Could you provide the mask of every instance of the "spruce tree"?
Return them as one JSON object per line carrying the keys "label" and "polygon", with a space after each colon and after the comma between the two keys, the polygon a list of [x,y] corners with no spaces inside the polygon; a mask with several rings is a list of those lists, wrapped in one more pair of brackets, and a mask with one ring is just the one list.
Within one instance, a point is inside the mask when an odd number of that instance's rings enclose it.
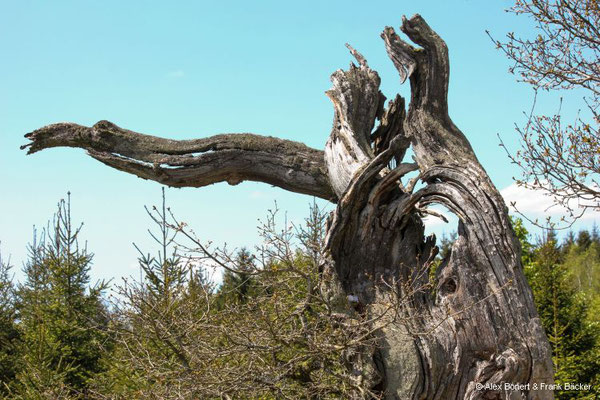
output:
{"label": "spruce tree", "polygon": [[582,250],[586,250],[590,245],[592,242],[592,237],[588,231],[586,230],[581,230],[578,234],[577,236],[576,243],[578,247]]}
{"label": "spruce tree", "polygon": [[103,377],[104,385],[95,390],[107,398],[161,398],[194,399],[198,398],[195,387],[181,382],[194,382],[197,371],[202,369],[203,358],[197,361],[191,348],[201,341],[204,330],[201,326],[207,298],[210,293],[210,284],[203,272],[191,258],[180,257],[175,240],[179,230],[170,224],[171,211],[166,205],[165,193],[163,188],[161,206],[146,210],[156,229],[147,230],[158,246],[155,255],[145,253],[134,244],[140,255],[138,259],[141,275],[140,280],[125,279],[124,284],[117,288],[118,296],[115,306],[117,344],[109,370]]}
{"label": "spruce tree", "polygon": [[10,387],[14,384],[14,380],[18,369],[17,352],[20,335],[16,322],[17,318],[15,306],[15,300],[13,283],[10,274],[11,266],[9,261],[5,262],[0,253],[0,398],[8,394]]}
{"label": "spruce tree", "polygon": [[70,196],[67,201],[61,200],[54,218],[45,231],[30,246],[30,255],[24,269],[26,280],[18,289],[20,327],[23,332],[22,359],[23,368],[18,376],[19,384],[16,393],[23,398],[82,398],[86,396],[89,382],[102,368],[101,358],[109,341],[106,329],[108,323],[106,310],[102,300],[102,293],[106,288],[104,281],[91,287],[89,273],[93,255],[79,245],[78,239],[82,225],[74,227],[71,219]]}
{"label": "spruce tree", "polygon": [[237,254],[235,261],[235,269],[225,270],[223,273],[223,279],[222,284],[218,291],[216,303],[220,310],[228,306],[226,305],[242,304],[246,302],[256,289],[256,279],[254,275],[256,271],[256,266],[254,265],[253,256],[246,248],[242,248]]}

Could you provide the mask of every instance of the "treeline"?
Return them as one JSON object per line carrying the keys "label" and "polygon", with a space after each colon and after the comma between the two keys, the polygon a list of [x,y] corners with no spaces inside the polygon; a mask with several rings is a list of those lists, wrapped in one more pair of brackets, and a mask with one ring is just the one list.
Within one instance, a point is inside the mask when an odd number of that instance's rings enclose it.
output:
{"label": "treeline", "polygon": [[[302,226],[277,226],[277,210],[272,210],[258,228],[264,244],[252,253],[245,249],[231,254],[226,248],[214,249],[198,240],[167,208],[163,199],[162,207],[147,209],[153,228],[149,231],[157,246],[149,253],[140,249],[140,279],[129,278],[111,288],[104,282],[91,284],[89,274],[93,255],[79,244],[80,227],[71,222],[69,201],[61,201],[54,219],[29,247],[29,258],[24,267],[25,279],[20,283],[13,282],[10,267],[5,259],[0,265],[0,398],[15,399],[173,399],[304,398],[335,399],[370,395],[360,382],[370,370],[358,375],[348,369],[349,363],[372,351],[371,325],[349,307],[347,299],[321,289],[327,286],[319,269],[324,237],[324,214],[315,206]],[[225,271],[221,285],[215,286],[207,274],[208,266],[217,266]]]}
{"label": "treeline", "polygon": [[[89,274],[93,256],[78,240],[81,227],[71,222],[70,201],[61,201],[52,221],[29,246],[29,257],[24,266],[25,279],[15,284],[8,260],[0,260],[0,399],[160,399],[309,398],[314,399],[369,398],[368,383],[375,375],[371,358],[376,341],[373,329],[394,322],[394,313],[365,317],[355,304],[329,284],[327,273],[321,272],[325,214],[313,206],[303,226],[277,225],[278,210],[271,210],[258,228],[263,245],[251,252],[245,249],[235,252],[203,243],[165,207],[164,192],[162,206],[148,209],[155,249],[139,249],[140,279],[129,278],[111,288],[106,282],[91,283]],[[523,263],[543,324],[551,342],[557,383],[591,383],[596,389],[591,391],[556,393],[559,399],[596,398],[600,384],[600,238],[596,229],[570,234],[561,242],[552,231],[534,243],[519,219],[512,222],[523,249]],[[216,286],[207,274],[212,265],[224,270],[222,285]],[[442,239],[441,257],[449,255],[452,238]]]}
{"label": "treeline", "polygon": [[522,247],[522,258],[525,274],[532,289],[536,306],[552,348],[556,384],[576,383],[591,384],[592,391],[557,391],[556,399],[572,399],[576,398],[595,399],[600,398],[600,234],[595,226],[591,231],[582,230],[576,235],[571,231],[561,242],[554,231],[549,231],[533,245],[527,230],[523,227],[522,220],[513,220],[513,226]]}

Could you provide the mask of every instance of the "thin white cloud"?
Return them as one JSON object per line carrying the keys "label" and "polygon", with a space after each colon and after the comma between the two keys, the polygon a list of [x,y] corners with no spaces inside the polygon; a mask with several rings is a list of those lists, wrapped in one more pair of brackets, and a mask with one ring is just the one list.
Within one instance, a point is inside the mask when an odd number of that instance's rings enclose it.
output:
{"label": "thin white cloud", "polygon": [[[526,216],[532,220],[539,219],[537,220],[542,221],[549,217],[556,221],[564,216],[568,217],[568,212],[566,208],[555,204],[552,197],[541,191],[529,189],[519,186],[515,182],[509,186],[501,190],[501,194],[505,200],[510,212],[519,212]],[[590,210],[582,216],[581,220],[592,220],[598,218],[598,213]],[[572,208],[577,211],[577,205],[576,200],[572,200]]]}
{"label": "thin white cloud", "polygon": [[[557,206],[551,197],[546,195],[542,191],[527,189],[519,186],[513,183],[500,191],[509,209],[509,213],[517,213],[517,210],[532,221],[538,220],[542,224],[548,217],[559,226],[561,226],[560,220],[563,216],[568,219],[568,211],[563,207]],[[457,217],[451,212],[444,207],[436,205],[429,208],[445,216],[450,222],[446,223],[441,219],[434,216],[427,216],[423,219],[426,229],[426,233],[435,233],[439,238],[446,232],[451,232],[456,229]],[[579,227],[585,227],[591,225],[591,223],[600,219],[600,212],[596,212],[588,209],[578,221]],[[573,200],[573,209],[577,211],[577,200]],[[510,204],[514,202],[514,206]]]}
{"label": "thin white cloud", "polygon": [[176,79],[181,78],[185,76],[185,74],[183,70],[174,70],[167,73],[167,77],[169,78]]}

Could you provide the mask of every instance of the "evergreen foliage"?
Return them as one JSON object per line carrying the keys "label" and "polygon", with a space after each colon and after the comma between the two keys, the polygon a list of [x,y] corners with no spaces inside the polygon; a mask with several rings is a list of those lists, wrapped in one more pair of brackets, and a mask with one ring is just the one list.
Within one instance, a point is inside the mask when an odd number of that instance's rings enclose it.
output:
{"label": "evergreen foliage", "polygon": [[93,255],[79,246],[78,237],[82,226],[74,228],[71,218],[70,201],[61,200],[53,220],[45,232],[30,245],[30,257],[24,269],[27,280],[17,288],[19,324],[22,335],[20,354],[21,369],[17,376],[17,383],[14,387],[13,395],[18,398],[28,399],[65,398],[83,398],[87,395],[89,381],[102,369],[101,359],[109,339],[106,328],[108,321],[102,295],[107,286],[104,282],[89,287],[89,272]]}
{"label": "evergreen foliage", "polygon": [[20,332],[17,325],[17,320],[14,288],[10,274],[11,266],[8,261],[5,262],[0,253],[0,398],[8,393],[8,384],[14,380],[18,370],[18,346],[20,338]]}
{"label": "evergreen foliage", "polygon": [[[586,231],[580,232],[576,241],[572,241],[572,236],[568,236],[563,246],[559,246],[555,233],[551,231],[534,247],[529,241],[528,234],[520,219],[513,220],[513,226],[522,248],[522,260],[541,320],[552,347],[556,384],[575,383],[592,383],[592,391],[558,391],[556,395],[558,399],[568,399],[579,398],[594,399],[600,393],[597,385],[600,381],[600,325],[593,321],[594,315],[590,306],[592,298],[600,298],[600,292],[596,290],[582,291],[581,283],[584,276],[597,269],[600,261],[596,247],[599,243],[591,241],[592,236]],[[590,286],[597,286],[589,281]]]}
{"label": "evergreen foliage", "polygon": [[250,297],[256,294],[257,284],[253,271],[257,271],[252,254],[246,248],[242,248],[237,254],[235,262],[236,269],[228,269],[223,272],[222,284],[218,291],[216,301],[216,306],[220,309],[224,309],[227,304],[243,304],[247,302]]}

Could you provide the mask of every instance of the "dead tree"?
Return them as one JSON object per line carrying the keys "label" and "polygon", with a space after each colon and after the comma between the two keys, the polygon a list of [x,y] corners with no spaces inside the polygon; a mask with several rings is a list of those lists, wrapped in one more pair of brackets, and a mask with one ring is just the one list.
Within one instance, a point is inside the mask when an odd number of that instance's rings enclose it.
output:
{"label": "dead tree", "polygon": [[[324,273],[334,278],[331,295],[352,296],[365,310],[378,305],[391,292],[408,293],[410,285],[427,286],[428,274],[419,274],[435,250],[435,237],[425,237],[421,217],[429,205],[442,204],[459,217],[458,236],[449,255],[438,268],[432,290],[414,292],[401,305],[402,320],[380,330],[380,346],[371,359],[356,363],[357,374],[370,367],[376,370],[368,384],[389,399],[551,399],[553,392],[540,390],[539,383],[553,383],[550,349],[535,308],[531,291],[522,272],[519,245],[510,225],[505,203],[476,157],[467,139],[449,118],[447,100],[449,65],[447,45],[419,15],[403,20],[401,31],[419,47],[406,43],[388,26],[381,35],[403,82],[410,79],[411,97],[407,112],[404,99],[398,96],[385,107],[385,98],[379,90],[380,79],[361,54],[348,46],[358,64],[332,73],[333,88],[327,92],[334,105],[334,125],[324,151],[315,150],[297,142],[248,134],[224,134],[201,139],[177,141],[136,133],[102,120],[90,128],[71,123],[52,124],[27,134],[29,153],[57,146],[78,147],[108,166],[174,187],[199,187],[225,181],[233,185],[245,180],[264,182],[287,190],[324,198],[337,204],[328,228]],[[417,179],[403,180],[403,176],[416,170],[423,187],[415,185]],[[410,145],[414,153],[414,163],[402,161]],[[525,384],[505,388],[504,383]]]}

